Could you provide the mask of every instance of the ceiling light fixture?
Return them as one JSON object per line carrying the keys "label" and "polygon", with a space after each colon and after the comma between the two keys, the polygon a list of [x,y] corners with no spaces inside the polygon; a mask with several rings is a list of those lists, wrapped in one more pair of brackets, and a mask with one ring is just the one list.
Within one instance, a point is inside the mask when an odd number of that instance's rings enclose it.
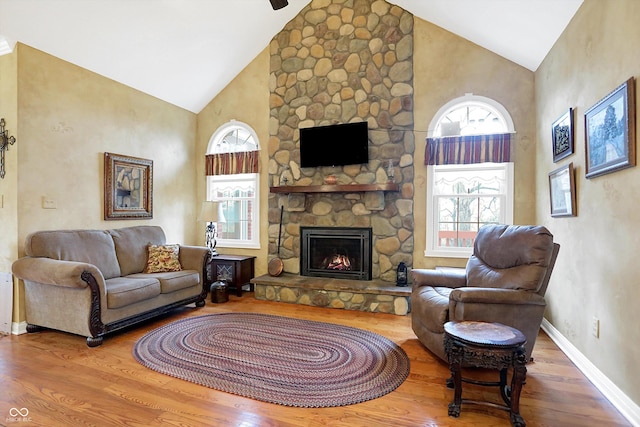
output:
{"label": "ceiling light fixture", "polygon": [[286,0],[269,0],[274,10],[278,10],[288,5],[288,1]]}

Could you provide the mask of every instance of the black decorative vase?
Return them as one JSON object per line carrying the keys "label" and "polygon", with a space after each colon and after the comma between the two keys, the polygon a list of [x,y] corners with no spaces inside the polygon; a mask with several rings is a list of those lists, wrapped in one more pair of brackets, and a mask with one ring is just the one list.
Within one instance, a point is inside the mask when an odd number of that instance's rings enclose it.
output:
{"label": "black decorative vase", "polygon": [[229,298],[227,290],[227,285],[223,280],[219,280],[211,284],[210,289],[210,295],[212,303],[222,303],[227,302]]}

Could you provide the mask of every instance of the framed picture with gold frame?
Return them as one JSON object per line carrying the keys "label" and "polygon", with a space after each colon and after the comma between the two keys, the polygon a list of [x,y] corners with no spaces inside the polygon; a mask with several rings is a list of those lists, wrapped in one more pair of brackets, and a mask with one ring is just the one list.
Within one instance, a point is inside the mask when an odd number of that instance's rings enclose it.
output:
{"label": "framed picture with gold frame", "polygon": [[153,196],[152,192],[153,186],[153,161],[146,159],[104,152],[104,220],[131,219],[148,219],[153,218]]}
{"label": "framed picture with gold frame", "polygon": [[576,209],[575,171],[572,162],[555,170],[549,174],[550,201],[552,217],[577,216]]}

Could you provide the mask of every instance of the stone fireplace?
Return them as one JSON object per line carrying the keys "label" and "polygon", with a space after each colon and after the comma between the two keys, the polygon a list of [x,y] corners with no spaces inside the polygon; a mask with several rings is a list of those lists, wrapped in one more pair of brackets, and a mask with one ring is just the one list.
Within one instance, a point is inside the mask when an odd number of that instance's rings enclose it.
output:
{"label": "stone fireplace", "polygon": [[372,228],[342,227],[300,227],[301,240],[300,275],[305,276],[340,278],[356,280],[371,280],[371,250]]}
{"label": "stone fireplace", "polygon": [[[278,256],[283,262],[284,272],[311,280],[301,269],[302,229],[306,227],[350,227],[371,229],[371,247],[370,278],[357,281],[380,281],[395,288],[396,270],[401,261],[412,268],[414,247],[414,165],[415,143],[413,108],[413,14],[383,0],[313,0],[274,37],[270,44],[270,96],[269,183],[270,187],[268,225],[270,258]],[[300,163],[300,128],[359,122],[368,123],[369,163],[331,167],[301,168]],[[334,177],[335,184],[326,185],[328,175]],[[319,283],[325,278],[314,276]],[[362,190],[362,185],[374,188]],[[385,187],[393,183],[393,190]],[[281,219],[281,207],[285,208]]]}

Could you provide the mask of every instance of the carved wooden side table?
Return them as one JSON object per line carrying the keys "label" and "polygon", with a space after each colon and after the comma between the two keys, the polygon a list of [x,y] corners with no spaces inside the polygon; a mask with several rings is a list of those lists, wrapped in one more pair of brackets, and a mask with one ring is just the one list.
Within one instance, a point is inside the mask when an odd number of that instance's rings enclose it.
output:
{"label": "carved wooden side table", "polygon": [[[448,415],[455,417],[459,417],[462,403],[477,404],[507,410],[510,414],[511,423],[515,427],[525,427],[526,423],[519,412],[519,400],[521,391],[526,378],[526,353],[525,349],[526,337],[517,329],[498,323],[467,321],[451,321],[444,325],[445,333],[444,338],[445,349],[450,364],[451,378],[447,380],[447,386],[454,388],[454,401],[449,404]],[[462,382],[485,386],[498,386],[505,405],[483,401],[462,399]],[[497,369],[501,373],[499,382],[478,381],[462,377],[462,368],[470,366],[482,368]],[[511,386],[507,385],[508,368],[513,368]]]}

